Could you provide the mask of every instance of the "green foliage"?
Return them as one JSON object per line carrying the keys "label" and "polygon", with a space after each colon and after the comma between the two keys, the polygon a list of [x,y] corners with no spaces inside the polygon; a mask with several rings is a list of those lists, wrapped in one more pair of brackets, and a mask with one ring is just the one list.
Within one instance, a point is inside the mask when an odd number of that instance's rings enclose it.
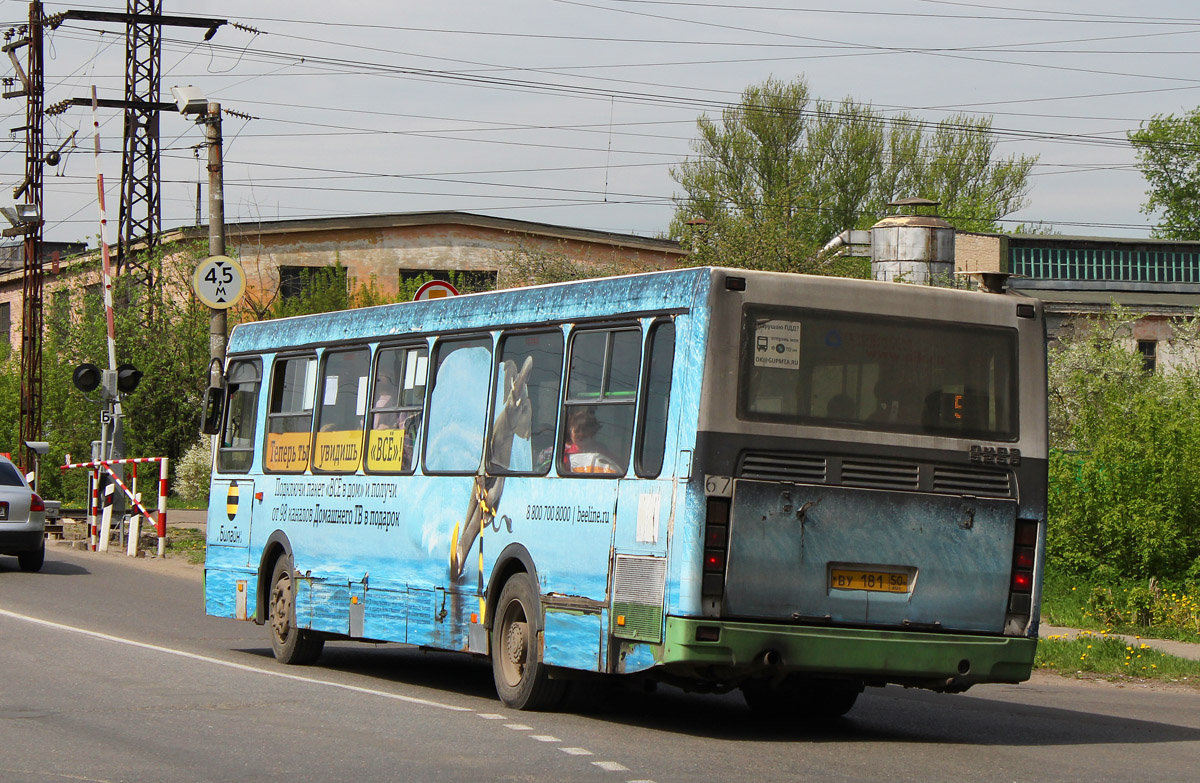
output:
{"label": "green foliage", "polygon": [[[1165,373],[1146,373],[1127,336],[1130,317],[1119,311],[1113,316],[1097,320],[1051,349],[1049,398],[1052,448],[1050,463],[1048,551],[1051,565],[1073,575],[1104,568],[1126,577],[1200,577],[1200,474],[1194,467],[1200,460],[1200,377],[1193,364],[1184,363]],[[1177,328],[1176,349],[1194,350],[1195,321],[1188,321]]]}
{"label": "green foliage", "polygon": [[1158,114],[1127,135],[1137,154],[1137,165],[1148,183],[1147,200],[1140,210],[1145,214],[1161,213],[1161,219],[1151,235],[1163,239],[1200,240],[1200,107],[1180,116]]}
{"label": "green foliage", "polygon": [[677,198],[670,234],[693,249],[695,263],[788,271],[866,275],[862,260],[837,269],[819,255],[820,248],[843,230],[869,227],[886,213],[886,203],[906,196],[940,200],[943,212],[958,229],[976,231],[996,230],[998,219],[1024,206],[1029,173],[1037,158],[1014,156],[998,160],[990,119],[956,115],[933,125],[908,115],[890,117],[849,97],[838,104],[810,99],[806,82],[802,77],[787,84],[773,79],[745,89],[740,104],[724,110],[720,122],[703,115],[697,122],[699,137],[692,145],[697,157],[671,170],[685,193]]}
{"label": "green foliage", "polygon": [[[174,463],[198,430],[198,414],[209,358],[209,310],[190,295],[190,276],[195,264],[208,254],[203,244],[156,249],[138,260],[153,274],[154,286],[148,289],[123,276],[114,280],[114,312],[117,363],[130,362],[145,373],[140,386],[122,402],[126,457],[166,456]],[[100,439],[99,407],[72,386],[71,373],[78,364],[85,362],[108,367],[106,325],[101,285],[85,284],[83,275],[57,295],[46,321],[43,366],[43,429],[51,450],[43,465],[62,465],[68,452],[76,462],[90,459],[92,441]],[[86,483],[85,472],[48,470],[41,472],[47,496],[82,504]]]}

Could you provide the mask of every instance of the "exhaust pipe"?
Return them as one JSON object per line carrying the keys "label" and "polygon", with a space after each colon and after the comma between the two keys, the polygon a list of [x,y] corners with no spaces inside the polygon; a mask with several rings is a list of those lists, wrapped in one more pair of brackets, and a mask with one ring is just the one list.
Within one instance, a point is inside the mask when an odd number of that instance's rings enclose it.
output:
{"label": "exhaust pipe", "polygon": [[756,661],[760,667],[773,667],[777,666],[782,662],[782,658],[779,652],[775,650],[768,650],[761,652]]}

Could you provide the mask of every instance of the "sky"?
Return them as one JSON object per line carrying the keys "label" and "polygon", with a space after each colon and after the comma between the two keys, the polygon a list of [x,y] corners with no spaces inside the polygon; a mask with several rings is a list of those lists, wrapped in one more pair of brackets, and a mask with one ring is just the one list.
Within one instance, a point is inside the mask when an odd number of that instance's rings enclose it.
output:
{"label": "sky", "polygon": [[[194,28],[164,27],[161,64],[163,101],[173,85],[195,85],[224,108],[226,221],[239,222],[438,210],[455,210],[604,231],[662,236],[674,211],[671,167],[690,157],[699,115],[717,118],[751,84],[804,77],[814,98],[867,102],[888,116],[903,112],[934,121],[961,111],[992,116],[999,155],[1038,155],[1026,208],[1005,218],[1005,228],[1043,221],[1065,235],[1146,237],[1155,219],[1141,212],[1146,187],[1125,134],[1156,114],[1181,114],[1200,104],[1200,8],[1193,2],[1088,0],[1036,4],[1026,0],[746,0],[508,0],[312,2],[308,0],[163,1],[163,14],[228,19],[209,43]],[[45,123],[45,150],[62,149],[63,163],[45,170],[46,239],[95,243],[100,231],[92,109],[74,106]],[[45,52],[46,107],[68,98],[123,98],[124,30],[122,25],[72,21],[47,34]],[[163,229],[194,224],[203,131],[183,115],[163,113],[160,127]],[[116,243],[122,122],[119,110],[97,113],[108,220],[107,240]],[[24,169],[24,133],[0,134],[0,206],[9,206]],[[1,0],[0,19],[5,29],[28,20],[29,3]],[[45,3],[46,14],[73,9],[125,11],[125,2]],[[0,102],[0,114],[10,130],[24,125],[24,99]]]}

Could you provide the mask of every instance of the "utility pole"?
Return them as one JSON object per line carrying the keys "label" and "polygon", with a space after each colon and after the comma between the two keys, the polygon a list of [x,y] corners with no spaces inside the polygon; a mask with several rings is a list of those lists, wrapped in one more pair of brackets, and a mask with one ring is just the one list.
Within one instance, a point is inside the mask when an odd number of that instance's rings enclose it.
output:
{"label": "utility pole", "polygon": [[[223,190],[223,165],[221,108],[219,103],[208,101],[204,120],[206,143],[208,150],[209,192],[209,256],[225,256],[225,224]],[[218,371],[223,372],[226,350],[227,328],[227,309],[210,308],[210,375],[213,360],[219,360]]]}
{"label": "utility pole", "polygon": [[[4,98],[25,96],[27,100],[25,125],[11,132],[25,131],[25,177],[12,193],[15,201],[25,200],[17,208],[13,227],[2,232],[6,236],[24,235],[22,319],[19,461],[23,467],[31,465],[35,458],[26,445],[26,441],[40,441],[42,432],[41,400],[42,396],[42,304],[43,282],[42,252],[44,219],[43,190],[44,113],[43,28],[44,20],[41,1],[30,2],[28,24],[20,31],[9,31],[3,49],[10,57],[21,83],[22,90],[4,92]],[[27,47],[27,70],[23,70],[16,51]]]}

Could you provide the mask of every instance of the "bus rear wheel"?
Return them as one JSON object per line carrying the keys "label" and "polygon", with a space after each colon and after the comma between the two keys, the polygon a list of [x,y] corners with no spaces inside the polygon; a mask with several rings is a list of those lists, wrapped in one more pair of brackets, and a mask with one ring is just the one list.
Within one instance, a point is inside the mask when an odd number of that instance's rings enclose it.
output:
{"label": "bus rear wheel", "polygon": [[314,662],[322,652],[324,639],[308,631],[296,628],[295,599],[296,592],[291,558],[285,554],[277,560],[273,572],[268,609],[268,624],[271,630],[272,649],[276,659],[285,664],[302,665]]}
{"label": "bus rear wheel", "polygon": [[742,686],[743,696],[751,710],[762,717],[783,722],[811,722],[815,720],[842,717],[851,710],[863,688],[862,682],[848,680],[814,679],[791,675],[778,684],[766,679],[751,680]]}
{"label": "bus rear wheel", "polygon": [[501,591],[492,625],[491,656],[496,690],[502,702],[508,707],[521,710],[541,710],[553,708],[560,702],[565,691],[565,682],[550,679],[548,670],[540,658],[538,638],[541,632],[541,611],[539,597],[528,574],[520,571],[510,577]]}

